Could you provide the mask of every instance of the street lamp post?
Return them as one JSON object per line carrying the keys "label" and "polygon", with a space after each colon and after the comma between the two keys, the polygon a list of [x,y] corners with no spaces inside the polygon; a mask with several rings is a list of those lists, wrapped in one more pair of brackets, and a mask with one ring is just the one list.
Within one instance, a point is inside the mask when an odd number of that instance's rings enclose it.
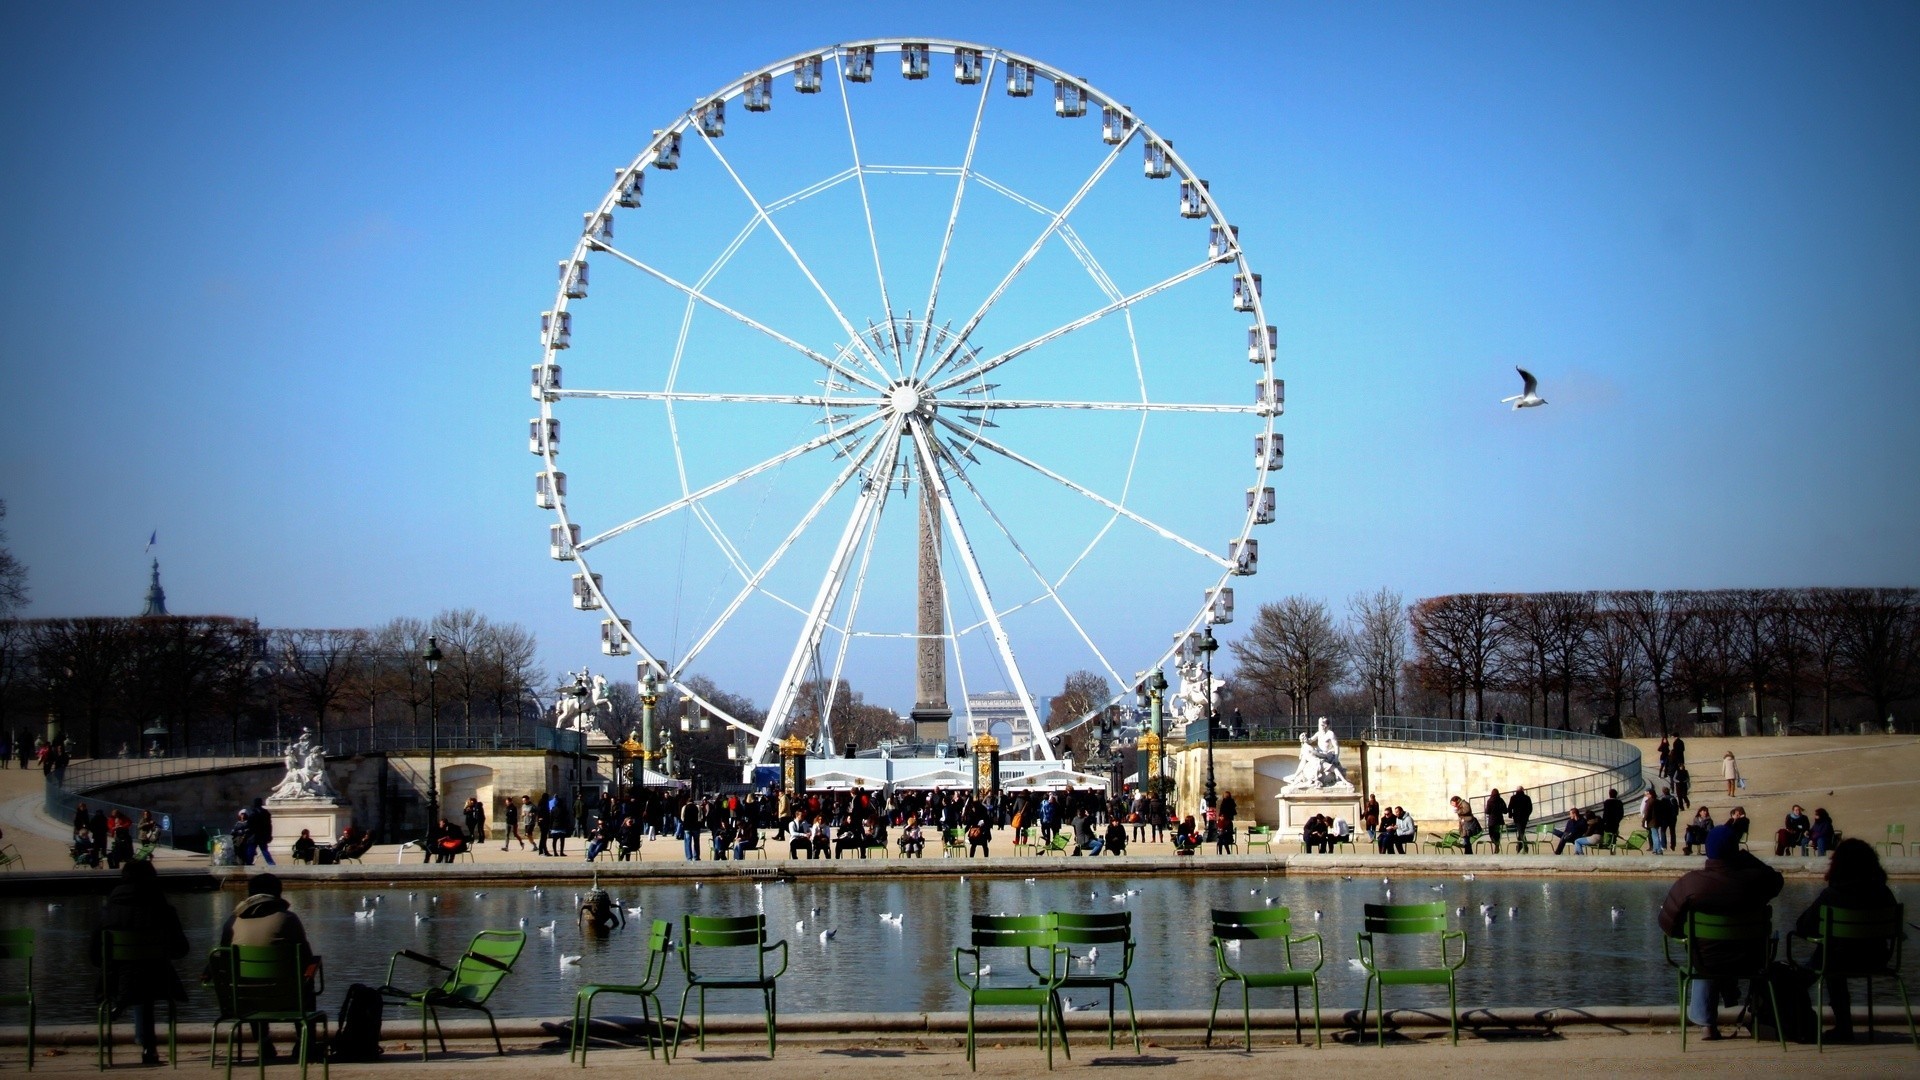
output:
{"label": "street lamp post", "polygon": [[1217,804],[1214,752],[1215,728],[1214,699],[1211,672],[1211,656],[1219,647],[1208,622],[1197,645],[1202,656],[1204,672],[1203,691],[1206,703],[1205,713],[1207,741],[1207,772],[1205,786],[1205,805],[1211,811]]}
{"label": "street lamp post", "polygon": [[430,699],[430,729],[428,806],[427,825],[429,833],[439,822],[439,808],[437,762],[437,739],[438,725],[437,702],[437,671],[443,656],[437,644],[437,638],[430,636],[422,657],[429,675]]}

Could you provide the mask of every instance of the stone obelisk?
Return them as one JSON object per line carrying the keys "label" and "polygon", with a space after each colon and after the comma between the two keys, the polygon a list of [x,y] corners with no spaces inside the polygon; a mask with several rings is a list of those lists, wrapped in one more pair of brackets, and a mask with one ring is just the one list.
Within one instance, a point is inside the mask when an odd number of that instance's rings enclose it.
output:
{"label": "stone obelisk", "polygon": [[948,704],[945,676],[945,628],[940,554],[941,534],[937,501],[931,485],[923,481],[919,510],[918,545],[916,686],[915,704],[910,714],[917,740],[924,743],[944,743],[949,741],[949,724],[952,714]]}

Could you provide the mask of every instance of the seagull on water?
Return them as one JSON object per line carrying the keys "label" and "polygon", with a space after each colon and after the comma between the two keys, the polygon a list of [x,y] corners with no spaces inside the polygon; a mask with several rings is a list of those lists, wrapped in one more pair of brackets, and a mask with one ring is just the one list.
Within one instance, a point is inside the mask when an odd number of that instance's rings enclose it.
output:
{"label": "seagull on water", "polygon": [[822,930],[819,936],[820,941],[823,943],[833,940],[838,932],[833,929]]}
{"label": "seagull on water", "polygon": [[1062,1000],[1062,1009],[1066,1012],[1083,1011],[1093,1008],[1092,1003],[1075,1003],[1069,997]]}
{"label": "seagull on water", "polygon": [[1534,375],[1523,368],[1515,368],[1523,380],[1523,390],[1522,394],[1502,399],[1502,403],[1513,403],[1514,410],[1544,405],[1549,402],[1537,395],[1537,381]]}
{"label": "seagull on water", "polygon": [[563,955],[559,957],[559,964],[563,967],[578,964],[582,957],[581,955]]}
{"label": "seagull on water", "polygon": [[556,925],[556,921],[550,921],[549,923],[538,928],[538,932],[543,935],[551,936],[555,933]]}
{"label": "seagull on water", "polygon": [[358,911],[353,912],[354,918],[359,921],[371,920],[374,916],[375,912],[370,909],[366,910]]}

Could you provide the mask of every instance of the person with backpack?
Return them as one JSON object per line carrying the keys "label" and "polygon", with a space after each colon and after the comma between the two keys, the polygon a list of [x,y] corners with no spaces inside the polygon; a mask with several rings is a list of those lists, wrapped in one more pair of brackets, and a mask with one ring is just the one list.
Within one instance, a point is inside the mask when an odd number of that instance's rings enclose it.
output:
{"label": "person with backpack", "polygon": [[[1688,916],[1693,913],[1731,915],[1762,911],[1783,889],[1784,879],[1780,873],[1740,847],[1734,831],[1723,824],[1710,830],[1705,841],[1706,865],[1682,876],[1673,886],[1659,910],[1658,925],[1670,937],[1682,937],[1688,933]],[[1737,980],[1697,979],[1690,985],[1687,998],[1687,1020],[1705,1029],[1705,1039],[1721,1039],[1716,1023],[1716,1003],[1725,999],[1730,1004],[1737,994]],[[1749,956],[1752,943],[1706,941],[1693,946],[1698,957],[1707,966],[1737,966]]]}

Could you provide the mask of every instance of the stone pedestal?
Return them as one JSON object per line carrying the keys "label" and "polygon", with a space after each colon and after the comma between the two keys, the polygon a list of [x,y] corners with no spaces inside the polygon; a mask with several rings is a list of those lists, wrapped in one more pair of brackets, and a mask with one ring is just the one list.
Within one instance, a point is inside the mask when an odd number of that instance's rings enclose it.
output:
{"label": "stone pedestal", "polygon": [[323,797],[267,798],[265,806],[273,815],[273,846],[281,853],[288,851],[303,829],[308,830],[317,845],[325,846],[337,840],[343,828],[354,820],[352,808],[341,803],[337,798]]}
{"label": "stone pedestal", "polygon": [[1275,797],[1280,831],[1297,837],[1311,816],[1324,814],[1331,819],[1343,818],[1358,832],[1363,831],[1360,822],[1362,798],[1356,791],[1324,791],[1283,793]]}

